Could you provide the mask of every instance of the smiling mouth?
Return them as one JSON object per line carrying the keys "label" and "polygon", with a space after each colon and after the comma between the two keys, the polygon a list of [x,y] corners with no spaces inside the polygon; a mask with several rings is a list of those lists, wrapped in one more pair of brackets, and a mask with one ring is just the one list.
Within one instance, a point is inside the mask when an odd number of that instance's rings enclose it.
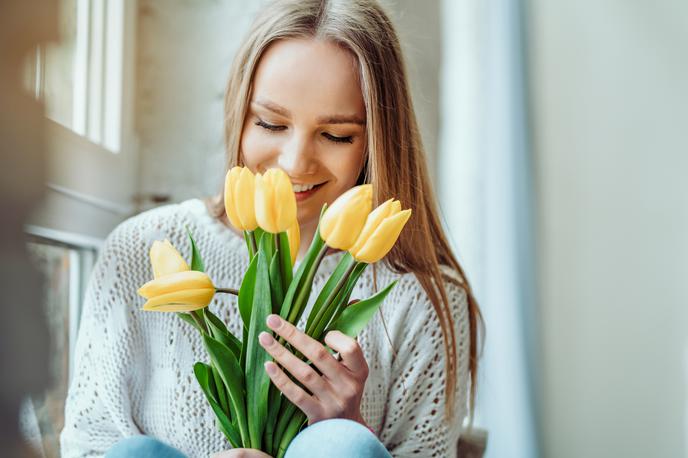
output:
{"label": "smiling mouth", "polygon": [[316,185],[310,189],[303,191],[295,192],[295,196],[298,201],[304,200],[305,199],[309,197],[319,190],[321,187],[327,183],[327,181]]}

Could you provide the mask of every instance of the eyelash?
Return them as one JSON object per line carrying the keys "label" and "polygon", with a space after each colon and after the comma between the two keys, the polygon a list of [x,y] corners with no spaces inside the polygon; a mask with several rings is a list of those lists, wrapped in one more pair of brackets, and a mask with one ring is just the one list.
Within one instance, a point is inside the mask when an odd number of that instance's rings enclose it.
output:
{"label": "eyelash", "polygon": [[[269,124],[261,120],[257,120],[254,124],[272,132],[277,132],[285,130],[287,126],[282,126]],[[327,133],[323,133],[322,135],[329,140],[335,143],[353,143],[353,136],[342,137],[338,137]]]}

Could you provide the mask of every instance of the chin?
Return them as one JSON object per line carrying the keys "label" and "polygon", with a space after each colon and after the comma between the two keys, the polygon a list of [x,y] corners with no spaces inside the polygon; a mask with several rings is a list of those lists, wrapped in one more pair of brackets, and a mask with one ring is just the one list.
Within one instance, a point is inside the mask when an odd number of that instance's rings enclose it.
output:
{"label": "chin", "polygon": [[321,207],[315,209],[315,205],[310,205],[306,208],[300,207],[297,208],[297,218],[301,227],[306,226],[310,224],[317,224],[319,216],[319,212]]}

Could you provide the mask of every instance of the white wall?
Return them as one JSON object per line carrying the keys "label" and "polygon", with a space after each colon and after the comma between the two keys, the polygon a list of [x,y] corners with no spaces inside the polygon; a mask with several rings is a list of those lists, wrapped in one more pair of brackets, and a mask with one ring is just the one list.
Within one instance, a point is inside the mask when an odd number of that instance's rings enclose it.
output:
{"label": "white wall", "polygon": [[686,457],[688,330],[688,134],[688,1],[568,1],[530,0],[531,81],[538,206],[539,289],[543,338],[542,355],[544,382],[542,419],[545,457]]}
{"label": "white wall", "polygon": [[173,201],[217,193],[224,177],[222,171],[225,165],[223,127],[224,91],[232,59],[261,1],[247,0],[201,0],[190,2],[183,0],[139,0],[139,12],[137,84],[137,129],[140,141],[140,191],[144,196],[143,208],[153,205],[148,198],[153,194],[167,195]]}
{"label": "white wall", "polygon": [[[200,0],[192,2],[185,0],[139,0],[136,127],[140,142],[140,188],[143,209],[153,205],[149,197],[156,194],[169,196],[171,202],[216,193],[222,181],[225,158],[223,139],[223,95],[232,59],[254,16],[265,0]],[[385,4],[398,26],[412,79],[413,96],[420,115],[420,127],[425,137],[431,163],[436,149],[438,124],[437,115],[438,88],[437,83],[440,53],[439,4],[437,0],[422,3],[411,0],[385,0]]]}

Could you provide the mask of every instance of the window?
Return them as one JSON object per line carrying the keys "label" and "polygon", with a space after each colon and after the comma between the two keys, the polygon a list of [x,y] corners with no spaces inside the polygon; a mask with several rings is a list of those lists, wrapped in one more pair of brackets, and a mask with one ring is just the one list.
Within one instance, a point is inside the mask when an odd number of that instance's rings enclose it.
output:
{"label": "window", "polygon": [[42,275],[45,318],[48,326],[51,352],[50,365],[51,384],[48,390],[41,396],[27,400],[22,417],[23,429],[35,449],[46,458],[59,457],[59,435],[64,425],[64,403],[73,371],[74,351],[82,304],[86,283],[96,258],[99,242],[29,226],[28,252],[36,267]]}
{"label": "window", "polygon": [[137,0],[60,0],[60,41],[39,46],[27,60],[25,86],[38,98],[45,102],[47,121],[46,131],[49,147],[47,161],[46,200],[29,223],[42,227],[104,239],[115,225],[136,211],[138,143],[134,134],[133,112],[135,91],[134,82],[136,15]]}
{"label": "window", "polygon": [[122,126],[125,65],[124,58],[125,2],[118,0],[63,0],[61,6],[61,39],[59,43],[38,47],[28,62],[27,84],[36,97],[45,101],[47,113],[49,118],[111,152],[118,153],[122,146]]}

